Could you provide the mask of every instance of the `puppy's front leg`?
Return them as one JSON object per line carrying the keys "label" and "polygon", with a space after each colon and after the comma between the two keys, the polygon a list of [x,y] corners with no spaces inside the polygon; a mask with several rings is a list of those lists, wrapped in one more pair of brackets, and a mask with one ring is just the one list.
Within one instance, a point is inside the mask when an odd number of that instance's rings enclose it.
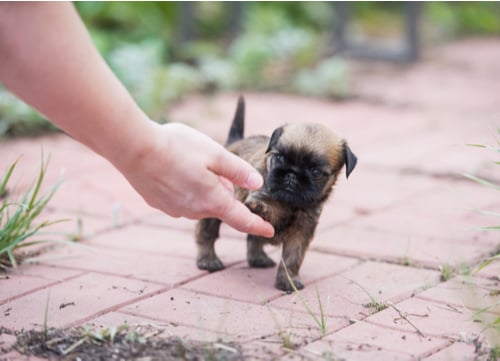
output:
{"label": "puppy's front leg", "polygon": [[214,245],[215,242],[219,236],[219,232],[221,221],[215,218],[206,218],[199,221],[196,228],[196,241],[198,250],[197,263],[198,268],[212,272],[218,271],[224,268],[222,261],[217,256],[215,252]]}
{"label": "puppy's front leg", "polygon": [[299,276],[299,270],[303,261],[308,245],[309,241],[298,237],[294,238],[293,237],[283,242],[282,257],[277,273],[275,285],[278,289],[288,292],[294,291],[294,287],[291,285],[290,280],[295,285],[296,289],[300,289],[305,288]]}
{"label": "puppy's front leg", "polygon": [[[270,241],[257,236],[248,234],[247,239],[247,260],[250,267],[261,268],[266,268],[275,266],[276,263],[263,251],[263,246]],[[267,205],[252,193],[246,198],[245,204],[252,212],[258,215],[267,221],[270,221],[271,216]]]}

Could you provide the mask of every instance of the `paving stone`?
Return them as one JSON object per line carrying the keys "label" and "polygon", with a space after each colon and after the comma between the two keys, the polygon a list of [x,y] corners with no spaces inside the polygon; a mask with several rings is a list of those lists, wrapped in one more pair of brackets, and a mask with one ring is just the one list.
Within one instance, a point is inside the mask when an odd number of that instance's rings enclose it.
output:
{"label": "paving stone", "polygon": [[[193,264],[197,254],[197,249],[195,241],[194,230],[190,232],[174,230],[166,227],[162,227],[140,224],[132,225],[102,233],[88,240],[84,243],[95,247],[99,247],[136,251],[158,255],[161,254],[177,257],[189,258]],[[225,263],[230,264],[244,260],[246,257],[246,240],[230,238],[222,235],[215,245],[216,251],[219,256]]]}
{"label": "paving stone", "polygon": [[325,344],[323,348],[319,348],[319,350],[309,351],[307,348],[303,350],[299,350],[295,353],[291,353],[279,359],[281,361],[325,360],[338,360],[381,361],[418,361],[406,353],[387,351],[376,347],[363,345],[357,349],[353,349],[352,345],[350,344],[341,344],[331,347]]}
{"label": "paving stone", "polygon": [[342,174],[339,178],[335,186],[331,204],[337,201],[352,205],[357,209],[365,213],[371,212],[398,204],[435,186],[435,181],[426,177],[420,177],[405,173],[384,171],[370,166],[364,163],[360,160],[358,165],[348,179]]}
{"label": "paving stone", "polygon": [[305,347],[304,351],[316,354],[322,354],[326,352],[332,352],[335,356],[340,350],[340,355],[345,355],[347,359],[357,359],[357,355],[366,352],[373,355],[376,358],[380,357],[379,353],[383,355],[387,353],[397,355],[402,358],[417,360],[432,352],[448,345],[450,341],[440,338],[422,337],[415,333],[401,331],[389,328],[386,328],[362,322],[358,322]]}
{"label": "paving stone", "polygon": [[416,297],[432,301],[438,301],[447,305],[452,305],[460,312],[469,312],[473,310],[481,310],[487,308],[489,312],[500,314],[500,281],[483,279],[479,277],[467,277],[459,276],[422,292],[417,295]]}
{"label": "paving stone", "polygon": [[282,355],[287,353],[287,349],[284,349],[282,340],[272,340],[272,341],[265,339],[259,340],[254,340],[247,342],[241,344],[240,346],[244,355],[248,357],[249,359],[257,361],[261,361],[276,360]]}
{"label": "paving stone", "polygon": [[271,302],[271,306],[297,310],[304,310],[303,299],[315,313],[320,314],[320,304],[325,314],[332,316],[341,317],[347,320],[362,319],[377,311],[370,303],[375,301],[381,304],[390,300],[394,302],[409,297],[418,290],[438,282],[438,273],[432,271],[383,263],[367,262],[341,273],[325,279],[300,291],[300,297],[295,294],[279,298]]}
{"label": "paving stone", "polygon": [[[254,303],[262,304],[273,298],[283,295],[283,292],[274,287],[277,269],[277,267],[267,268],[268,269],[249,268],[246,262],[224,270],[210,274],[196,281],[191,282],[183,287],[191,290],[222,297]],[[355,259],[323,254],[315,252],[309,252],[306,256],[300,272],[301,278],[306,287],[313,287],[313,283],[317,280],[352,267],[359,262]],[[280,262],[281,250],[269,248],[272,252],[267,251],[270,257],[278,264]]]}
{"label": "paving stone", "polygon": [[476,273],[478,274],[476,275],[489,278],[496,280],[500,280],[500,260],[496,260],[485,267]]}
{"label": "paving stone", "polygon": [[436,268],[445,264],[453,266],[459,266],[465,264],[475,264],[484,258],[490,251],[482,244],[469,244],[462,242],[452,243],[439,237],[431,237],[416,235],[408,235],[375,229],[357,227],[356,222],[351,222],[320,233],[316,236],[311,245],[311,249],[324,252],[354,257],[361,257],[365,259],[385,260],[406,265],[422,266]]}
{"label": "paving stone", "polygon": [[[64,177],[63,180],[72,179],[82,174],[89,173],[96,167],[109,164],[105,159],[97,155],[84,146],[65,134],[54,134],[35,138],[32,137],[12,139],[8,141],[0,141],[0,154],[2,154],[0,161],[0,174],[14,162],[19,159],[13,178],[17,180],[20,178],[27,184],[31,184],[33,180],[38,174],[41,164],[43,149],[44,160],[49,162],[46,174],[45,181],[46,185],[51,185],[58,181],[63,173]],[[78,159],[77,163],[74,159]]]}
{"label": "paving stone", "polygon": [[491,195],[475,185],[464,184],[461,182],[456,184],[452,183],[446,186],[439,186],[423,195],[386,210],[377,212],[356,221],[357,225],[361,227],[390,231],[411,237],[416,236],[422,236],[438,238],[452,242],[461,242],[469,244],[478,244],[489,245],[494,249],[498,243],[494,232],[478,231],[477,229],[484,225],[484,217],[473,210],[491,203]]}
{"label": "paving stone", "polygon": [[9,307],[4,307],[3,304],[10,300],[35,291],[77,276],[82,274],[82,272],[72,270],[68,270],[52,267],[37,265],[24,265],[15,269],[11,269],[5,274],[0,274],[0,304],[2,307],[0,310],[4,315],[9,312],[7,311]]}
{"label": "paving stone", "polygon": [[84,177],[65,181],[60,187],[51,200],[50,204],[51,208],[60,211],[68,211],[72,213],[77,213],[96,217],[97,216],[107,220],[112,224],[117,225],[121,221],[125,221],[120,216],[118,206],[119,202],[114,197],[96,189],[89,177]]}
{"label": "paving stone", "polygon": [[[149,283],[105,275],[87,274],[36,292],[31,293],[1,306],[3,309],[10,308],[9,315],[0,314],[1,323],[4,327],[15,330],[28,329],[41,329],[47,320],[47,327],[65,327],[84,320],[89,317],[94,318],[101,312],[106,312],[120,304],[137,299],[145,294],[160,290],[161,286]],[[48,303],[48,312],[45,311]]]}
{"label": "paving stone", "polygon": [[149,226],[155,226],[159,228],[184,231],[193,232],[195,228],[196,221],[181,217],[177,218],[171,217],[158,211],[156,214],[152,214],[144,218],[140,219],[140,223]]}
{"label": "paving stone", "polygon": [[[242,342],[257,338],[263,335],[273,335],[284,329],[290,329],[304,337],[318,337],[321,333],[314,320],[309,314],[298,312],[275,312],[266,306],[253,304],[201,294],[181,289],[173,289],[166,292],[123,308],[122,311],[136,316],[152,318],[167,322],[172,322],[180,325],[205,329],[225,335],[233,335],[235,340]],[[329,320],[333,324],[334,320]]]}
{"label": "paving stone", "polygon": [[85,238],[89,238],[104,231],[115,228],[115,226],[111,219],[107,219],[104,217],[93,216],[78,212],[59,211],[49,208],[47,211],[42,213],[42,219],[50,221],[55,223],[45,230],[50,231],[50,236],[57,236],[62,239],[75,239],[80,240]]}
{"label": "paving stone", "polygon": [[400,312],[405,316],[407,320],[400,315],[396,310],[391,307],[368,318],[367,321],[382,326],[396,328],[400,330],[411,332],[416,332],[416,328],[426,336],[431,337],[435,337],[448,338],[452,340],[468,339],[473,335],[478,335],[482,334],[489,335],[494,333],[487,329],[484,329],[484,324],[476,322],[472,312],[463,312],[455,308],[417,298],[410,298],[395,305]]}
{"label": "paving stone", "polygon": [[[402,134],[411,134],[430,122],[419,114],[400,109],[390,109],[364,102],[340,103],[334,103],[320,99],[308,98],[291,95],[245,92],[246,106],[245,135],[264,134],[270,136],[274,129],[286,123],[295,123],[311,121],[327,125],[342,137],[347,139],[351,147],[361,155],[361,145],[367,146],[374,142],[382,140],[389,141],[396,138]],[[226,93],[220,95],[213,99],[200,96],[193,96],[171,108],[169,114],[172,120],[185,123],[202,131],[221,143],[225,143],[230,124],[235,111],[238,94]],[[376,127],[366,128],[366,119],[375,119],[374,114],[381,115],[376,118]],[[393,124],[400,124],[396,128]]]}
{"label": "paving stone", "polygon": [[198,269],[192,260],[183,258],[151,253],[143,254],[137,252],[114,249],[99,249],[90,247],[84,248],[78,248],[74,246],[66,246],[38,259],[45,264],[77,270],[91,271],[104,274],[109,274],[122,277],[126,279],[148,281],[162,284],[168,286],[173,286],[187,281],[207,273]]}
{"label": "paving stone", "polygon": [[[128,182],[124,176],[111,166],[104,166],[99,169],[95,169],[97,174],[103,174],[99,177],[90,177],[88,183],[90,187],[111,200],[112,204],[113,212],[117,212],[117,208],[123,215],[123,221],[125,221],[129,218],[135,220],[143,218],[147,216],[157,214],[157,210],[148,205],[144,200],[134,189]],[[102,177],[106,179],[106,181],[102,181]]]}
{"label": "paving stone", "polygon": [[475,346],[471,343],[459,342],[455,342],[449,346],[443,349],[424,359],[427,361],[447,361],[460,360],[467,361],[486,360],[486,358],[480,358],[478,354],[475,351]]}

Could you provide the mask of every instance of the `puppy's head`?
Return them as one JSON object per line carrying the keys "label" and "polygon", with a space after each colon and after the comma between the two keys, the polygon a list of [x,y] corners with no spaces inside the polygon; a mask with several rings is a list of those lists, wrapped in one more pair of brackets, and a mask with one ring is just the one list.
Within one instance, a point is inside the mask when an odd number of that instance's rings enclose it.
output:
{"label": "puppy's head", "polygon": [[313,206],[323,201],[328,197],[340,171],[345,164],[348,177],[356,165],[357,159],[345,142],[325,126],[312,124],[296,124],[286,125],[275,130],[272,135],[266,153],[267,174],[266,181],[267,190],[272,199],[285,203],[291,206],[302,207]]}

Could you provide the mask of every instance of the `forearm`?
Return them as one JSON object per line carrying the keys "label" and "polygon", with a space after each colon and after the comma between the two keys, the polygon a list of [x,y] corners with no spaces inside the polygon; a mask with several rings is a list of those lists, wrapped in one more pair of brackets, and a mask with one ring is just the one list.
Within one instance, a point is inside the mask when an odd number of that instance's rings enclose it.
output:
{"label": "forearm", "polygon": [[143,138],[140,134],[151,130],[150,121],[139,108],[99,55],[72,4],[68,3],[52,3],[0,3],[0,81],[11,91],[42,113],[63,130],[114,163],[129,156],[136,157]]}
{"label": "forearm", "polygon": [[232,191],[227,185],[228,180],[240,187],[255,189],[262,185],[262,178],[250,165],[228,151],[208,137],[190,128],[177,124],[159,125],[153,122],[143,113],[105,63],[93,45],[84,26],[72,5],[68,3],[0,3],[0,81],[9,89],[46,116],[66,132],[112,162],[149,204],[171,215],[198,218],[215,217],[244,232],[270,237],[273,233],[273,228],[234,199]]}

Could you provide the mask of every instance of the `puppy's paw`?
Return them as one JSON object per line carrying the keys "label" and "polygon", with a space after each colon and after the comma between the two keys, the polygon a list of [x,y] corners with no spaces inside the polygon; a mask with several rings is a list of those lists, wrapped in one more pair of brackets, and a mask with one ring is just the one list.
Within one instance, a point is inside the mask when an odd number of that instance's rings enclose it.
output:
{"label": "puppy's paw", "polygon": [[248,263],[250,267],[257,268],[267,268],[274,267],[276,264],[271,258],[264,253],[261,253],[261,254],[249,256],[248,259]]}
{"label": "puppy's paw", "polygon": [[245,204],[247,207],[251,212],[256,214],[263,218],[264,220],[268,221],[270,220],[270,216],[269,211],[267,205],[263,202],[259,200],[252,199],[246,201]]}
{"label": "puppy's paw", "polygon": [[[276,288],[286,292],[291,293],[295,291],[294,287],[291,285],[287,277],[283,277],[277,276],[275,286]],[[294,285],[297,290],[300,290],[304,288],[304,285],[298,276],[295,276],[291,278],[291,279]]]}
{"label": "puppy's paw", "polygon": [[207,256],[200,258],[197,261],[197,267],[202,270],[206,270],[210,272],[214,272],[219,271],[225,268],[225,267],[221,260],[216,256],[212,257]]}

